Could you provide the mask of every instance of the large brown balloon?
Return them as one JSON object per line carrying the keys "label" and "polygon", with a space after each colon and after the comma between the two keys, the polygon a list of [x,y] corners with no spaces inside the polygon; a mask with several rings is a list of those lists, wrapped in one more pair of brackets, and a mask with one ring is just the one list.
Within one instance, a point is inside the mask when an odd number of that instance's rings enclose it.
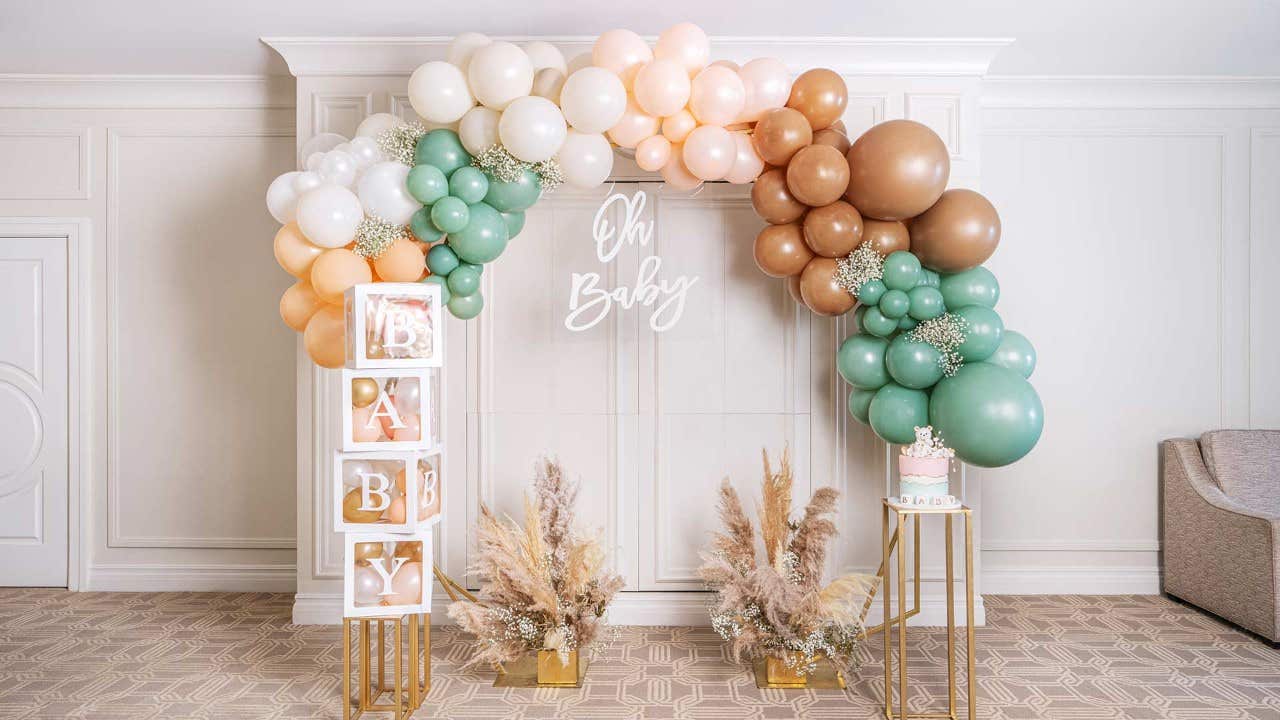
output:
{"label": "large brown balloon", "polygon": [[825,129],[840,119],[848,103],[847,87],[840,75],[831,70],[823,68],[816,68],[803,73],[794,81],[787,106],[801,112],[815,131]]}
{"label": "large brown balloon", "polygon": [[833,203],[843,195],[848,187],[849,171],[845,157],[835,148],[825,145],[810,145],[799,150],[792,158],[786,169],[787,186],[793,196],[801,202],[812,207],[824,206]]}
{"label": "large brown balloon", "polygon": [[771,110],[765,113],[756,124],[752,136],[753,145],[760,156],[768,165],[785,166],[797,151],[811,144],[813,138],[812,129],[804,115],[795,109],[783,107]]}
{"label": "large brown balloon", "polygon": [[910,238],[907,228],[903,222],[866,219],[864,222],[862,238],[863,242],[868,243],[882,258],[898,250],[910,251]]}
{"label": "large brown balloon", "polygon": [[844,257],[860,244],[863,238],[864,230],[862,217],[853,206],[841,199],[830,204],[811,210],[805,217],[803,223],[804,238],[807,245],[817,254],[825,257],[836,258]]}
{"label": "large brown balloon", "polygon": [[910,120],[892,120],[872,127],[854,142],[847,153],[851,180],[845,197],[866,217],[884,220],[900,220],[920,214],[934,204],[945,189],[949,176],[950,160],[946,146],[936,133],[924,125]]}
{"label": "large brown balloon", "polygon": [[794,275],[789,277],[785,278],[785,282],[788,293],[797,304],[804,305],[804,302],[800,292],[800,275]]}
{"label": "large brown balloon", "polygon": [[954,273],[978,266],[987,260],[994,252],[1000,239],[1001,223],[995,208],[983,195],[969,189],[952,189],[943,193],[936,204],[912,221],[910,229],[910,249],[925,266],[939,272]]}
{"label": "large brown balloon", "polygon": [[840,315],[852,309],[857,299],[835,281],[838,261],[831,258],[815,257],[805,268],[800,277],[800,290],[803,301],[814,313],[826,316]]}
{"label": "large brown balloon", "polygon": [[762,219],[772,224],[783,224],[793,222],[801,218],[807,210],[807,206],[795,198],[788,189],[785,170],[780,167],[763,172],[754,182],[751,193],[752,204],[755,211]]}
{"label": "large brown balloon", "polygon": [[766,226],[758,235],[754,244],[754,256],[757,264],[764,273],[773,277],[785,277],[799,274],[814,256],[813,251],[806,244],[800,222]]}
{"label": "large brown balloon", "polygon": [[835,148],[843,154],[847,153],[851,145],[849,137],[843,121],[838,121],[826,129],[815,131],[812,144],[819,145],[829,145]]}

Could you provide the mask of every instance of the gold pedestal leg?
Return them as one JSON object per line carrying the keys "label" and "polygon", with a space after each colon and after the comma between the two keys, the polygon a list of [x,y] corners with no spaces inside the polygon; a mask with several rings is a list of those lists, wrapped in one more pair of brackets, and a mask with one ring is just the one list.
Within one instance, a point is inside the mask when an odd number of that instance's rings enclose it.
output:
{"label": "gold pedestal leg", "polygon": [[946,514],[945,519],[945,567],[947,630],[948,709],[949,716],[954,719],[956,715],[955,637],[954,596],[953,537],[953,520],[951,514]]}
{"label": "gold pedestal leg", "polygon": [[376,686],[375,699],[385,690],[385,621],[380,619],[377,623],[378,632],[377,637],[378,656],[377,657],[377,682]]}
{"label": "gold pedestal leg", "polygon": [[431,684],[431,616],[428,612],[424,617],[423,630],[423,648],[424,660],[423,683],[423,698],[425,701],[425,695],[430,692]]}
{"label": "gold pedestal leg", "polygon": [[344,720],[350,720],[351,714],[351,639],[350,635],[351,623],[345,617],[342,621],[343,651],[343,716]]}
{"label": "gold pedestal leg", "polygon": [[409,672],[409,706],[415,709],[420,705],[419,664],[419,615],[412,614],[409,621],[409,654],[408,658]]}
{"label": "gold pedestal leg", "polygon": [[886,504],[882,509],[882,555],[881,572],[884,584],[883,593],[883,615],[881,627],[883,632],[883,643],[885,678],[885,712],[887,718],[893,718],[892,689],[891,685],[892,669],[892,662],[890,640],[891,625],[890,620],[891,614],[889,562],[890,558],[889,508]]}
{"label": "gold pedestal leg", "polygon": [[899,601],[898,608],[898,636],[899,656],[898,661],[899,683],[899,705],[902,717],[906,719],[908,711],[907,678],[907,655],[906,642],[907,634],[905,606],[906,588],[906,555],[904,551],[905,533],[905,524],[910,516],[902,513],[896,513],[897,517],[898,557],[897,569],[898,575],[897,580]]}
{"label": "gold pedestal leg", "polygon": [[368,709],[370,702],[371,663],[370,658],[370,620],[360,620],[359,627],[360,658],[359,662],[360,702],[359,707],[362,712]]}
{"label": "gold pedestal leg", "polygon": [[394,705],[395,709],[393,714],[396,720],[401,720],[406,717],[403,693],[404,688],[402,668],[402,657],[403,639],[402,635],[403,619],[395,621],[394,630],[395,647],[394,652],[394,671],[395,675],[394,690]]}
{"label": "gold pedestal leg", "polygon": [[974,615],[974,592],[973,588],[974,578],[972,536],[972,520],[971,511],[964,512],[965,524],[966,582],[967,650],[967,674],[968,706],[969,720],[975,720],[976,716],[975,640]]}

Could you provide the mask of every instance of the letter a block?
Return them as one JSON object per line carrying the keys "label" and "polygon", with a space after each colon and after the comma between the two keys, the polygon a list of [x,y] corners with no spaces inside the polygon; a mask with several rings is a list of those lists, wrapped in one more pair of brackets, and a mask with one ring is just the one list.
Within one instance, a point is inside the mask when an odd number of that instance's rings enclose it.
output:
{"label": "letter a block", "polygon": [[438,404],[432,396],[435,389],[431,369],[384,370],[370,369],[343,369],[342,392],[342,450],[347,451],[411,451],[431,449],[433,440],[439,436],[435,427]]}

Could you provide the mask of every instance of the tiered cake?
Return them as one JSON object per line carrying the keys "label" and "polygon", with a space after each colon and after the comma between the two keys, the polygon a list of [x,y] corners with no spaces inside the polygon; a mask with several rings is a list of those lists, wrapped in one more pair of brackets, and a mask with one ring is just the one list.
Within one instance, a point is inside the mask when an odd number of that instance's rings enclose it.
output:
{"label": "tiered cake", "polygon": [[941,509],[959,507],[959,502],[955,496],[949,493],[949,467],[955,451],[945,447],[941,439],[934,438],[932,426],[914,428],[916,438],[914,444],[903,446],[899,460],[900,487],[897,502],[902,505],[923,506]]}

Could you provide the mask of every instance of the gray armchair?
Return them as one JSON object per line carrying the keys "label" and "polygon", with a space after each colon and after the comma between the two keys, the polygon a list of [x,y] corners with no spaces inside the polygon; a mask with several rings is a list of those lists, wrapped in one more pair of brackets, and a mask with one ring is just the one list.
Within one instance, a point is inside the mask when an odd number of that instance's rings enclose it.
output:
{"label": "gray armchair", "polygon": [[1200,440],[1175,439],[1162,442],[1164,591],[1276,642],[1280,637],[1280,430],[1221,430],[1205,433]]}

